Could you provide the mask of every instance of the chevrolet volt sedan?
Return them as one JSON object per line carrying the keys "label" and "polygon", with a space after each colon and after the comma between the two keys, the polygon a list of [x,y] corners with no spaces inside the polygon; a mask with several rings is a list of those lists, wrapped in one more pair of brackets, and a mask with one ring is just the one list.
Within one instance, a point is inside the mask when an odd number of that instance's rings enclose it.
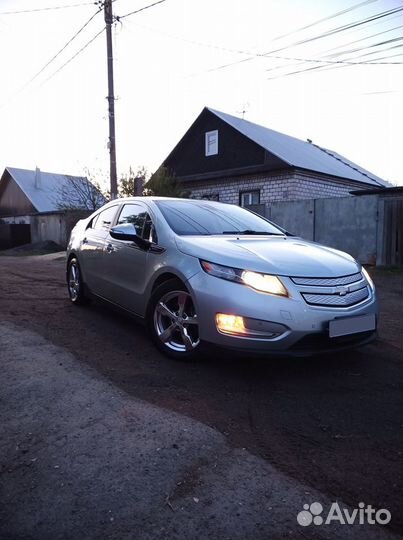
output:
{"label": "chevrolet volt sedan", "polygon": [[211,201],[153,197],[139,197],[114,200],[79,222],[72,231],[67,250],[67,285],[71,301],[79,306],[92,297],[98,297],[145,321],[158,348],[171,357],[190,359],[199,354],[206,344],[276,355],[308,355],[366,344],[375,337],[377,322],[377,301],[374,285],[366,270],[348,254],[292,235],[273,223],[241,207]]}

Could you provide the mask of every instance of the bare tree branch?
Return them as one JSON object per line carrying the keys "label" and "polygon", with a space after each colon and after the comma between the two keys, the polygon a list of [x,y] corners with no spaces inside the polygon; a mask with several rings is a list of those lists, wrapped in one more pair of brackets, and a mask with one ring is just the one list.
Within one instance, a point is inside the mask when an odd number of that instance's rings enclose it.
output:
{"label": "bare tree branch", "polygon": [[107,200],[102,191],[100,185],[96,182],[91,182],[86,177],[66,176],[66,182],[62,183],[56,193],[56,200],[59,210],[84,210],[93,211],[103,205]]}

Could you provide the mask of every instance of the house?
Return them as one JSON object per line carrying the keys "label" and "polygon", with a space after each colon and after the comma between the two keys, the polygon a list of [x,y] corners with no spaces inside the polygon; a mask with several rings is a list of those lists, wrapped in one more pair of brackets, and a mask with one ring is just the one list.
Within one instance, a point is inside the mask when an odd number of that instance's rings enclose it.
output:
{"label": "house", "polygon": [[[6,229],[11,231],[16,229],[15,225],[25,225],[24,241],[33,242],[51,240],[61,245],[66,245],[69,233],[75,222],[82,217],[89,214],[96,208],[105,202],[104,197],[94,185],[85,177],[57,174],[35,170],[30,170],[6,167],[0,179],[0,223],[10,226]],[[21,235],[16,235],[20,238],[18,243],[22,242]],[[74,213],[66,211],[70,209],[74,209]],[[13,243],[9,238],[9,245]]]}
{"label": "house", "polygon": [[322,147],[309,140],[303,141],[250,122],[210,108],[205,108],[162,164],[177,177],[190,192],[192,197],[218,200],[243,206],[262,204],[277,201],[349,196],[352,190],[384,188],[390,184],[335,152]]}

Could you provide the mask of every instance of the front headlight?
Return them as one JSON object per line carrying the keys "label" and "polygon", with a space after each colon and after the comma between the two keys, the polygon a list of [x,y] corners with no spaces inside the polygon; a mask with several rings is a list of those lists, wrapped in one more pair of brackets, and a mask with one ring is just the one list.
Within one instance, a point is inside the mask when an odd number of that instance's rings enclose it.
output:
{"label": "front headlight", "polygon": [[251,287],[256,290],[267,293],[276,295],[287,296],[287,291],[282,283],[277,276],[262,274],[250,271],[243,271],[241,276],[243,283]]}
{"label": "front headlight", "polygon": [[252,271],[233,268],[204,261],[200,261],[201,265],[205,272],[216,277],[243,284],[248,286],[257,291],[279,296],[288,296],[287,290],[277,276],[259,273]]}

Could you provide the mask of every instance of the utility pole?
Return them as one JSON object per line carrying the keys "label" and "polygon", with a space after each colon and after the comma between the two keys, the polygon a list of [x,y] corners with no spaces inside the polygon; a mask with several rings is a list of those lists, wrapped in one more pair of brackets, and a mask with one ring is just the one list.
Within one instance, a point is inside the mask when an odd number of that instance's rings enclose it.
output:
{"label": "utility pole", "polygon": [[108,102],[109,132],[109,141],[110,165],[110,189],[111,199],[116,199],[118,194],[117,189],[116,151],[115,132],[115,103],[114,90],[113,67],[112,31],[113,16],[112,11],[112,0],[104,0],[104,15],[106,26],[107,58],[108,80],[108,94],[107,98]]}

